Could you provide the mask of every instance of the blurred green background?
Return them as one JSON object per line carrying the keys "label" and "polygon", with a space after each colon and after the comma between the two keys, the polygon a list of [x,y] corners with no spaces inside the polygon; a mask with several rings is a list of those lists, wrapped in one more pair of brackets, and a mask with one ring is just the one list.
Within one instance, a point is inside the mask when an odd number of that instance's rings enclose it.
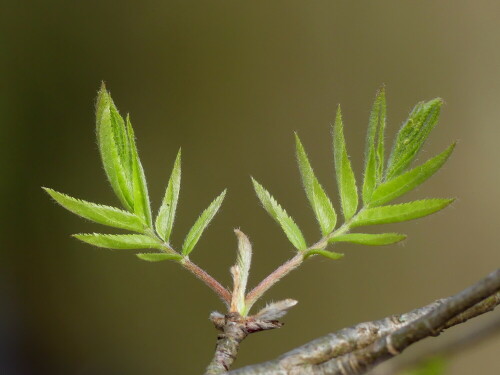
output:
{"label": "blurred green background", "polygon": [[[455,140],[460,140],[454,155],[442,172],[406,198],[459,197],[452,207],[427,219],[385,227],[410,235],[403,245],[375,248],[344,246],[345,258],[337,262],[314,258],[268,293],[265,300],[295,298],[301,302],[287,315],[284,329],[252,335],[242,346],[237,366],[266,360],[320,335],[359,322],[405,311],[457,292],[499,266],[498,221],[500,78],[500,4],[496,1],[123,1],[2,1],[0,18],[0,119],[2,147],[0,289],[0,372],[7,374],[200,374],[213,354],[216,333],[207,318],[210,312],[224,308],[204,285],[172,263],[149,264],[137,260],[131,253],[106,251],[81,244],[68,235],[107,229],[84,221],[55,205],[39,188],[44,185],[90,201],[117,205],[100,165],[94,134],[94,100],[101,81],[105,81],[122,113],[131,113],[155,211],[159,205],[178,147],[183,147],[183,187],[173,242],[178,245],[198,214],[225,186],[230,190],[222,209],[191,257],[227,286],[236,243],[232,229],[239,226],[254,243],[253,286],[293,253],[281,231],[259,206],[248,179],[251,174],[266,186],[297,220],[311,243],[320,235],[300,185],[294,157],[293,130],[299,132],[319,178],[337,204],[329,131],[337,103],[343,106],[348,147],[359,181],[367,120],[376,89],[384,82],[388,90],[388,141],[417,101],[440,96],[446,100],[441,119],[419,161],[438,153]],[[500,337],[476,346],[453,360],[449,374],[500,374]]]}

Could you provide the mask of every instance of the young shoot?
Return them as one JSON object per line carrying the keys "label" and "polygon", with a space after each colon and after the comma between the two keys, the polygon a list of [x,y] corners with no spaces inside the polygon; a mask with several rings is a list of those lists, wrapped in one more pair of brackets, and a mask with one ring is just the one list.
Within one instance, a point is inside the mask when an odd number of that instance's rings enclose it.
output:
{"label": "young shoot", "polygon": [[378,90],[369,119],[366,141],[363,179],[361,184],[357,183],[350,161],[344,136],[344,123],[339,105],[332,129],[334,165],[341,211],[337,213],[328,194],[317,179],[299,136],[295,134],[296,156],[304,190],[319,226],[320,238],[312,244],[307,244],[302,232],[291,216],[261,184],[252,178],[252,182],[257,196],[267,213],[277,222],[296,251],[295,256],[280,266],[247,293],[247,284],[251,265],[252,247],[248,237],[240,230],[235,230],[238,246],[236,263],[230,270],[233,280],[232,291],[227,289],[205,271],[192,262],[190,257],[204,231],[220,209],[227,191],[219,194],[200,215],[186,235],[181,247],[175,247],[171,241],[181,186],[181,151],[176,157],[161,205],[155,218],[151,208],[145,174],[139,156],[130,117],[121,116],[105,86],[101,86],[97,99],[96,114],[97,140],[104,169],[110,184],[123,207],[106,206],[74,198],[49,188],[43,188],[56,202],[77,215],[103,225],[129,231],[125,234],[93,233],[73,235],[79,240],[98,247],[113,249],[148,250],[136,254],[137,258],[150,262],[169,260],[177,263],[195,275],[214,291],[227,307],[227,314],[213,313],[210,318],[221,331],[228,317],[240,323],[246,333],[280,327],[282,323],[276,322],[298,301],[287,299],[269,304],[253,316],[249,316],[251,308],[273,285],[308,258],[319,255],[334,260],[341,258],[344,254],[331,250],[346,242],[375,246],[394,244],[407,238],[404,234],[394,233],[369,234],[358,231],[361,226],[402,222],[427,216],[448,206],[454,200],[438,198],[417,200],[405,203],[390,203],[423,183],[441,168],[453,151],[455,143],[438,155],[415,167],[412,164],[432,130],[437,124],[442,103],[440,99],[418,103],[398,131],[387,162],[384,141],[386,122],[386,102],[384,88]]}

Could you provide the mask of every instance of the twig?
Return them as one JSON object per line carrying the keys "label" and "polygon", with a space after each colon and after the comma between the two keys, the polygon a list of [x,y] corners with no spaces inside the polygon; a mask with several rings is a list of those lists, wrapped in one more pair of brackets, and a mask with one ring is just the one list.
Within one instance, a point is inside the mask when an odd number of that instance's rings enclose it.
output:
{"label": "twig", "polygon": [[191,272],[213,290],[217,295],[224,303],[225,305],[229,307],[231,300],[231,293],[225,288],[221,284],[205,271],[195,264],[188,259],[186,259],[181,262],[182,266],[187,269]]}
{"label": "twig", "polygon": [[500,303],[500,269],[495,271],[474,285],[455,295],[435,302],[425,307],[417,309],[405,314],[392,316],[381,320],[360,324],[320,338],[284,354],[277,359],[260,364],[249,366],[229,373],[234,375],[271,374],[315,374],[362,374],[377,364],[398,354],[408,346],[428,336],[435,336],[445,329],[492,310]]}
{"label": "twig", "polygon": [[275,270],[270,274],[254,288],[249,292],[246,298],[246,305],[249,310],[257,300],[268,290],[282,278],[295,269],[302,263],[304,259],[304,255],[300,252],[296,255],[290,259]]}
{"label": "twig", "polygon": [[372,375],[396,375],[407,369],[417,366],[423,362],[434,357],[449,357],[461,352],[469,347],[485,340],[496,334],[500,333],[500,315],[493,319],[479,326],[475,326],[463,333],[448,340],[441,342],[436,345],[431,345],[424,350],[413,354],[409,357],[399,357],[394,360],[388,361],[378,366],[368,374]]}
{"label": "twig", "polygon": [[238,312],[232,312],[225,315],[215,312],[209,316],[216,328],[221,332],[218,336],[215,353],[213,358],[206,371],[205,375],[214,375],[227,373],[237,355],[240,344],[249,334],[272,329],[279,328],[284,324],[276,320],[268,320],[260,319],[256,317],[242,317]]}

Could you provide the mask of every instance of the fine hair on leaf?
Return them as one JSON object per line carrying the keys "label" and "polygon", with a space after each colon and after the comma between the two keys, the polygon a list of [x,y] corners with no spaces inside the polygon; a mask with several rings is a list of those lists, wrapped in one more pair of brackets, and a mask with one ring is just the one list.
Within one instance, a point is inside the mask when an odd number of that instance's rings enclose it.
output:
{"label": "fine hair on leaf", "polygon": [[333,140],[334,158],[337,181],[343,213],[346,221],[351,219],[357,211],[358,205],[358,195],[355,177],[351,165],[347,152],[346,144],[344,136],[342,115],[340,105],[337,110],[336,119],[333,128]]}
{"label": "fine hair on leaf", "polygon": [[117,228],[125,229],[137,232],[142,232],[145,228],[143,221],[137,216],[129,212],[113,207],[101,205],[74,198],[49,188],[43,188],[55,201],[68,210],[82,217],[95,222],[101,224]]}
{"label": "fine hair on leaf", "polygon": [[307,157],[307,155],[298,135],[295,133],[296,147],[296,152],[298,163],[303,185],[310,204],[315,214],[317,220],[320,226],[321,233],[324,235],[331,233],[335,227],[337,219],[336,213],[330,200],[314,174],[313,170]]}
{"label": "fine hair on leaf", "polygon": [[161,242],[157,241],[146,235],[130,234],[123,235],[101,234],[94,233],[92,234],[75,234],[74,237],[82,241],[95,246],[112,249],[150,249],[152,248],[163,249]]}
{"label": "fine hair on leaf", "polygon": [[173,227],[180,190],[181,176],[181,150],[179,150],[174,165],[160,209],[157,216],[155,225],[157,233],[168,244]]}
{"label": "fine hair on leaf", "polygon": [[205,209],[196,221],[188,233],[184,241],[182,248],[182,254],[186,256],[190,254],[206,228],[214,217],[219,209],[223,201],[226,194],[226,190],[224,190],[210,205],[207,209]]}
{"label": "fine hair on leaf", "polygon": [[254,179],[252,178],[254,189],[263,207],[274,220],[279,224],[294,247],[299,250],[305,250],[307,247],[303,234],[297,225],[294,221],[268,191]]}

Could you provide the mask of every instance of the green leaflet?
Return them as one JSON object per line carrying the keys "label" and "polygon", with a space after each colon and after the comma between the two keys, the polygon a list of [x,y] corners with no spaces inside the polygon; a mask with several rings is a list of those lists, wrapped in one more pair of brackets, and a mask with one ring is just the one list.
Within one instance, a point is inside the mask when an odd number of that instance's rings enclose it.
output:
{"label": "green leaflet", "polygon": [[455,143],[450,146],[442,153],[429,160],[425,163],[386,182],[379,185],[373,193],[370,206],[378,206],[386,203],[402,195],[420,185],[434,174],[447,160],[451,154],[455,146]]}
{"label": "green leaflet", "polygon": [[151,210],[148,191],[144,171],[141,163],[139,157],[135,141],[135,135],[128,115],[127,117],[127,130],[129,142],[132,167],[132,181],[134,204],[134,210],[135,214],[142,218],[148,225],[150,228],[152,225]]}
{"label": "green leaflet", "polygon": [[133,212],[133,205],[134,201],[131,180],[131,166],[129,156],[128,135],[123,120],[119,114],[109,94],[103,85],[99,93],[97,101],[96,120],[98,144],[104,169],[111,185],[115,193],[126,209]]}
{"label": "green leaflet", "polygon": [[226,193],[225,189],[210,205],[207,209],[205,209],[190,230],[185,239],[183,245],[182,250],[182,254],[186,256],[189,255],[195,246],[202,234],[205,229],[211,221],[219,209],[224,199]]}
{"label": "green leaflet", "polygon": [[350,233],[334,237],[328,241],[331,243],[336,242],[347,242],[364,245],[378,246],[385,245],[393,244],[404,240],[407,236],[402,234],[392,233],[374,234],[354,233]]}
{"label": "green leaflet", "polygon": [[171,260],[178,261],[182,260],[182,256],[178,254],[156,253],[139,253],[141,254],[136,254],[136,255],[139,259],[151,262],[157,262],[167,260]]}
{"label": "green leaflet", "polygon": [[43,188],[53,199],[66,209],[80,216],[95,222],[117,228],[125,229],[137,232],[143,232],[145,228],[143,223],[140,218],[133,214],[113,207],[96,204],[71,197],[65,194],[60,193],[49,188]]}
{"label": "green leaflet", "polygon": [[411,220],[426,216],[443,209],[454,201],[454,199],[425,199],[402,204],[376,207],[363,210],[358,214],[351,224],[351,228],[367,225],[393,223]]}
{"label": "green leaflet", "polygon": [[164,241],[168,243],[170,238],[174,222],[180,189],[181,175],[181,152],[179,149],[167,187],[163,201],[158,213],[155,224],[157,233]]}
{"label": "green leaflet", "polygon": [[416,156],[428,137],[432,130],[437,124],[442,104],[442,100],[438,98],[425,103],[420,103],[416,105],[410,114],[408,120],[403,124],[396,137],[388,163],[386,174],[386,180],[390,180],[405,171]]}
{"label": "green leaflet", "polygon": [[365,167],[362,195],[364,204],[370,201],[373,191],[382,178],[384,159],[384,134],[386,122],[386,110],[385,91],[382,87],[377,94],[375,99],[370,116],[366,142],[365,151]]}
{"label": "green leaflet", "polygon": [[346,221],[350,219],[356,213],[358,205],[358,196],[355,178],[347,152],[343,131],[343,124],[340,106],[339,105],[333,131],[333,136],[334,158],[337,180],[344,217]]}
{"label": "green leaflet", "polygon": [[109,95],[110,103],[110,108],[111,122],[113,129],[113,133],[117,148],[120,161],[126,175],[128,181],[132,181],[133,173],[133,152],[131,146],[131,140],[128,125],[125,124],[123,119],[110,96]]}
{"label": "green leaflet", "polygon": [[334,252],[326,250],[316,249],[312,249],[314,250],[308,250],[305,255],[305,259],[313,255],[321,255],[330,259],[335,260],[341,259],[345,255],[343,254]]}
{"label": "green leaflet", "polygon": [[296,147],[296,151],[299,168],[301,175],[304,188],[308,199],[312,207],[321,229],[322,234],[326,235],[332,232],[335,227],[337,218],[333,205],[314,174],[306,153],[298,135],[295,133]]}
{"label": "green leaflet", "polygon": [[287,237],[290,241],[297,249],[302,251],[306,249],[307,247],[305,240],[298,226],[282,207],[277,202],[263,186],[259,184],[256,180],[252,178],[254,189],[258,197],[264,208],[273,219],[281,226]]}
{"label": "green leaflet", "polygon": [[92,234],[75,234],[74,237],[89,244],[100,247],[114,249],[147,249],[151,248],[162,249],[162,244],[158,241],[146,235],[131,234],[123,235],[101,234],[94,233]]}

